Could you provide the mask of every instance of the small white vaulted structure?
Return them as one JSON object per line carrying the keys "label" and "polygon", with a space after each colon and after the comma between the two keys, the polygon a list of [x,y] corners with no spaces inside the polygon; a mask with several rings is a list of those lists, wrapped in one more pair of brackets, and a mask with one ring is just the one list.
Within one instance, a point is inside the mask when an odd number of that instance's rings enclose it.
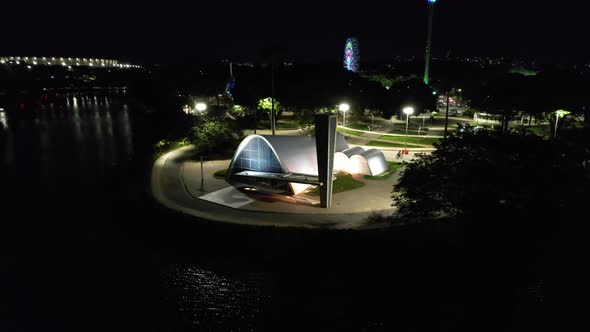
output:
{"label": "small white vaulted structure", "polygon": [[352,155],[349,160],[348,167],[348,172],[354,174],[358,174],[356,173],[367,175],[374,176],[382,173],[388,169],[387,163],[385,161],[383,153],[379,150],[375,149],[371,149],[358,154]]}
{"label": "small white vaulted structure", "polygon": [[[250,135],[243,140],[234,154],[225,180],[237,188],[245,188],[270,193],[299,194],[311,185],[319,185],[316,149],[316,138],[309,136],[288,136],[278,135],[272,136]],[[384,155],[381,151],[374,149],[365,151],[362,147],[350,148],[341,133],[336,134],[336,149],[334,163],[334,172],[344,171],[355,174],[377,175],[388,169]]]}

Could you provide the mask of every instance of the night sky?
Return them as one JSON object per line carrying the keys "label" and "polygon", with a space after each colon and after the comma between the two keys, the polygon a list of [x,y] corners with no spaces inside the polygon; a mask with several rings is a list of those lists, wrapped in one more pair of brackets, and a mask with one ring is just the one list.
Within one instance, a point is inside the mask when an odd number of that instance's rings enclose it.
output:
{"label": "night sky", "polygon": [[[358,36],[360,43],[362,60],[388,60],[392,55],[421,56],[424,51],[427,15],[427,0],[386,1],[357,1],[354,7],[347,1],[311,1],[236,2],[220,1],[193,1],[189,2],[159,1],[134,4],[124,2],[95,1],[57,4],[51,0],[39,5],[27,2],[2,3],[0,55],[86,56],[109,57],[148,62],[165,62],[174,59],[194,59],[209,61],[225,58],[238,61],[256,61],[268,46],[277,46],[298,62],[340,61],[346,36]],[[586,1],[507,1],[437,0],[435,14],[433,48],[434,56],[452,55],[461,56],[546,56],[561,61],[588,61],[590,57],[587,35],[590,31],[589,6]]]}

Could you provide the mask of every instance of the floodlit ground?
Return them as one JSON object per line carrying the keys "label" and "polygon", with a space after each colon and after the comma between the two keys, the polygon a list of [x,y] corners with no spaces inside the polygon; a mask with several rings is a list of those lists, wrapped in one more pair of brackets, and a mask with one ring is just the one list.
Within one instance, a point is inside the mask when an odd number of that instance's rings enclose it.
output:
{"label": "floodlit ground", "polygon": [[[361,175],[355,175],[354,179],[366,185],[356,189],[334,194],[332,209],[323,209],[318,206],[318,197],[303,195],[297,197],[264,195],[253,193],[244,193],[233,188],[222,179],[214,176],[215,172],[228,167],[230,160],[206,161],[203,165],[203,185],[201,185],[201,164],[190,159],[195,150],[191,147],[185,147],[165,154],[155,162],[152,172],[152,191],[156,199],[162,204],[172,209],[203,218],[216,221],[244,224],[272,226],[338,228],[358,228],[365,225],[368,217],[375,214],[390,215],[393,211],[391,193],[393,186],[398,180],[399,174],[395,173],[392,177],[382,181],[374,181],[366,179]],[[395,156],[393,151],[386,153],[386,158],[392,161]],[[411,157],[405,156],[406,160]]]}

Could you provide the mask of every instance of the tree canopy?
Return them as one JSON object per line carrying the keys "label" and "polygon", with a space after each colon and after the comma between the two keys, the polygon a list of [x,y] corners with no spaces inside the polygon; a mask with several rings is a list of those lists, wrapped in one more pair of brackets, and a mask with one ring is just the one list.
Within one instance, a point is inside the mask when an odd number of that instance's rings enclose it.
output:
{"label": "tree canopy", "polygon": [[579,143],[548,141],[532,134],[522,133],[506,133],[502,135],[497,132],[478,130],[468,126],[461,128],[438,146],[437,150],[429,155],[423,155],[413,162],[407,165],[399,182],[395,187],[395,203],[398,207],[398,214],[400,218],[417,221],[444,216],[473,216],[507,211],[545,220],[547,210],[557,214],[574,211],[582,204],[583,197],[588,197],[590,185],[587,164],[590,159],[590,151]]}

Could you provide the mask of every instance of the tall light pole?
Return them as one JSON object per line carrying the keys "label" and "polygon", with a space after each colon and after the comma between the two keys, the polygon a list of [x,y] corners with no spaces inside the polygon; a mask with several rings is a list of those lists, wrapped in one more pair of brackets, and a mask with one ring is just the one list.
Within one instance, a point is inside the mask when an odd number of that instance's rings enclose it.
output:
{"label": "tall light pole", "polygon": [[274,94],[274,89],[275,91],[274,84],[274,59],[273,62],[271,66],[271,125],[272,135],[275,135],[276,118],[275,115]]}
{"label": "tall light pole", "polygon": [[411,107],[405,107],[403,110],[403,114],[404,113],[407,115],[406,128],[405,148],[403,149],[407,150],[408,131],[409,121],[409,116],[414,113],[414,109]]}
{"label": "tall light pole", "polygon": [[559,118],[562,118],[567,115],[571,113],[570,112],[565,110],[557,110],[556,112],[555,110],[556,120],[554,131],[554,139],[557,139],[557,134],[558,124]]}
{"label": "tall light pole", "polygon": [[448,125],[449,107],[450,98],[449,93],[449,88],[447,88],[446,95],[446,107],[445,120],[444,135],[444,139],[446,139],[448,134]]}
{"label": "tall light pole", "polygon": [[429,71],[431,54],[431,50],[432,30],[433,22],[434,6],[437,0],[428,0],[429,11],[428,18],[428,22],[427,39],[425,55],[425,66],[424,79],[424,83],[428,85],[429,83]]}
{"label": "tall light pole", "polygon": [[347,125],[346,124],[346,113],[350,108],[349,104],[343,103],[339,105],[339,111],[343,112],[343,126]]}

